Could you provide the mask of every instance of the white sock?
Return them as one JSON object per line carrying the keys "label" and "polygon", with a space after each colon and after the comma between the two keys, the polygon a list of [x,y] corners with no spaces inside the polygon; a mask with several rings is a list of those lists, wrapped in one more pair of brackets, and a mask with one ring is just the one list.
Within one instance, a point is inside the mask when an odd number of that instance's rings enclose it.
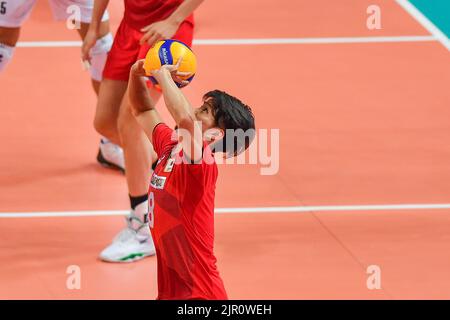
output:
{"label": "white sock", "polygon": [[14,51],[15,48],[4,44],[0,43],[0,72],[2,72],[5,68],[6,66],[12,58]]}

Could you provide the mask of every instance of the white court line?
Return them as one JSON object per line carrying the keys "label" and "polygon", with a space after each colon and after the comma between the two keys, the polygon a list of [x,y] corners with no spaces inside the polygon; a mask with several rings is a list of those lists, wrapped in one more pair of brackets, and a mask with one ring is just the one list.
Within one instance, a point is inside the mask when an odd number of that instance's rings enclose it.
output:
{"label": "white court line", "polygon": [[[193,44],[197,46],[210,45],[263,45],[286,44],[312,44],[355,43],[372,43],[395,42],[420,42],[437,41],[436,37],[431,35],[429,36],[401,36],[379,37],[345,37],[323,38],[272,38],[250,39],[194,39]],[[18,42],[17,47],[28,48],[61,47],[81,47],[81,41],[25,41],[23,42]]]}
{"label": "white court line", "polygon": [[396,0],[397,3],[402,7],[418,22],[427,30],[443,45],[450,51],[450,42],[448,37],[438,28],[423,14],[412,4],[406,0]]}
{"label": "white court line", "polygon": [[[433,210],[450,209],[450,204],[399,204],[395,205],[348,205],[326,206],[285,206],[263,207],[222,208],[216,208],[214,212],[219,214],[234,213],[290,213],[315,212],[319,211],[323,212],[330,211],[381,211],[390,210],[394,211],[405,210]],[[0,212],[0,218],[23,218],[46,217],[72,217],[95,216],[121,216],[129,213],[129,210],[106,210],[102,211],[73,211],[51,212]]]}

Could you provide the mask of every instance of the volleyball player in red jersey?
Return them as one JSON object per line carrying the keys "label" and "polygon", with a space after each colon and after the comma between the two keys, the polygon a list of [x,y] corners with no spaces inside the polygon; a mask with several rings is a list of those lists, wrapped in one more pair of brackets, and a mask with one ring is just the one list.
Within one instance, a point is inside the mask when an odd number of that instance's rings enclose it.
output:
{"label": "volleyball player in red jersey", "polygon": [[[236,98],[218,90],[210,91],[203,96],[203,106],[194,109],[177,86],[174,79],[183,85],[183,81],[179,81],[177,67],[180,61],[175,66],[165,65],[152,73],[161,87],[166,107],[176,122],[178,129],[183,131],[183,135],[164,124],[146,87],[142,60],[138,60],[131,69],[128,91],[132,112],[152,143],[157,154],[158,162],[150,180],[148,218],[156,249],[158,269],[158,299],[214,299],[223,300],[228,298],[216,266],[216,259],[213,253],[214,231],[214,208],[215,188],[218,171],[213,155],[213,151],[222,151],[229,155],[234,156],[247,149],[254,137],[255,122],[251,109]],[[243,135],[235,134],[242,129]]]}
{"label": "volleyball player in red jersey", "polygon": [[[125,163],[125,173],[127,181],[131,209],[130,214],[126,219],[127,225],[100,254],[100,259],[111,262],[131,262],[155,254],[155,248],[149,231],[143,219],[147,211],[148,203],[147,194],[152,163],[156,155],[143,131],[130,112],[127,99],[123,99],[126,93],[130,69],[137,59],[144,58],[147,52],[158,40],[174,38],[192,46],[194,23],[193,12],[204,0],[124,0],[125,10],[123,18],[115,36],[114,42],[107,59],[100,88],[94,124],[97,131],[110,140],[101,144],[99,156],[101,162],[102,152],[112,143],[122,146]],[[83,43],[83,59],[89,60],[89,50],[97,37],[99,22],[110,0],[95,0],[93,18],[88,32]],[[160,98],[161,92],[149,83],[149,93],[155,101]],[[113,147],[112,152],[117,149]]]}

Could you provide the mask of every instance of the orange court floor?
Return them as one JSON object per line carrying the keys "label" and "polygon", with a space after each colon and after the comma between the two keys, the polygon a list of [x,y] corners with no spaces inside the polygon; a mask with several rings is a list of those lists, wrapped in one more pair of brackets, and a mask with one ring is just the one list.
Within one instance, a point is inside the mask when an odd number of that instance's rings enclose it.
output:
{"label": "orange court floor", "polygon": [[[419,41],[319,43],[270,43],[272,39],[395,37],[408,36],[426,37],[431,34],[394,1],[377,0],[383,11],[382,30],[369,30],[366,26],[368,0],[318,1],[216,0],[205,2],[197,11],[194,50],[198,59],[198,70],[195,80],[183,91],[196,106],[204,93],[216,87],[240,97],[253,108],[258,128],[279,129],[279,171],[273,175],[260,175],[264,164],[220,165],[216,194],[215,249],[219,269],[230,299],[450,299],[450,206],[445,205],[450,199],[450,95],[450,60],[448,52],[438,41]],[[80,66],[80,49],[75,46],[44,46],[45,42],[78,41],[76,32],[66,29],[64,22],[54,22],[47,1],[39,1],[23,28],[20,41],[34,45],[18,47],[12,62],[0,77],[0,137],[3,142],[0,163],[0,299],[154,299],[157,293],[155,256],[134,263],[114,264],[98,261],[98,254],[125,224],[119,213],[101,215],[96,213],[128,210],[128,199],[125,179],[122,174],[100,167],[95,160],[99,138],[92,125],[96,100],[88,75]],[[66,268],[75,264],[81,268],[81,290],[68,290]],[[115,31],[122,15],[123,1],[110,1],[111,29]],[[372,290],[367,287],[370,266],[378,266],[381,271],[381,288]],[[266,44],[207,43],[206,39],[269,39]],[[161,102],[158,106],[165,118],[169,117]]]}

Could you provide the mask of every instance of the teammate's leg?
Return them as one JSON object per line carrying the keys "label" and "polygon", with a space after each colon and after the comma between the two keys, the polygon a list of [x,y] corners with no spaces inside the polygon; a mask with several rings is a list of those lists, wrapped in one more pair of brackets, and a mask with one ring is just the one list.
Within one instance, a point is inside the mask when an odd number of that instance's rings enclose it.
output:
{"label": "teammate's leg", "polygon": [[[147,192],[151,169],[151,155],[152,147],[137,124],[129,109],[127,96],[125,92],[131,66],[139,57],[140,47],[139,40],[142,34],[126,25],[123,21],[116,35],[113,47],[108,58],[100,91],[100,104],[103,88],[114,84],[111,79],[123,80],[125,85],[121,94],[125,94],[118,116],[117,126],[119,139],[124,150],[125,157],[127,182],[129,189],[131,211],[127,219],[127,225],[100,254],[100,258],[105,261],[116,262],[134,261],[155,254],[155,250],[145,215],[148,210]],[[96,117],[97,125],[101,124],[102,110],[98,108]]]}
{"label": "teammate's leg", "polygon": [[16,28],[12,28],[0,27],[0,72],[2,72],[11,60],[14,53],[15,47],[20,35],[20,27]]}
{"label": "teammate's leg", "polygon": [[127,81],[116,80],[105,78],[101,82],[99,90],[96,112],[94,120],[94,127],[99,133],[114,143],[120,145],[121,143],[117,128],[117,122],[119,114],[120,106],[124,97],[127,86]]}
{"label": "teammate's leg", "polygon": [[[104,166],[112,168],[116,168],[123,171],[125,167],[124,160],[123,151],[119,144],[115,127],[110,125],[116,121],[118,115],[113,111],[118,109],[121,99],[117,98],[118,103],[109,108],[105,108],[105,102],[97,106],[97,111],[102,114],[102,122],[97,122],[99,131],[106,131],[108,134],[101,136],[97,157],[97,161]],[[90,70],[92,85],[95,92],[99,96],[100,87],[102,79],[103,70],[106,63],[108,53],[111,49],[113,41],[113,37],[109,30],[109,21],[107,20],[101,22],[99,32],[99,37],[91,52]],[[85,23],[81,22],[78,32],[83,40],[89,28],[89,23]],[[112,96],[107,92],[103,92],[102,97],[102,101],[106,97]],[[120,87],[118,90],[120,95],[121,90]]]}
{"label": "teammate's leg", "polygon": [[[119,169],[124,170],[123,150],[117,145],[118,141],[117,134],[116,125],[112,125],[117,121],[118,110],[120,106],[121,98],[113,102],[105,101],[104,97],[109,96],[108,89],[104,89],[100,98],[100,89],[103,70],[106,63],[108,53],[111,49],[113,42],[113,37],[109,29],[109,16],[107,10],[103,15],[99,30],[99,35],[94,47],[90,50],[91,60],[90,70],[92,85],[94,90],[101,100],[100,109],[101,119],[105,121],[95,121],[97,127],[103,134],[100,143],[97,159],[102,165]],[[77,30],[80,36],[83,40],[87,33],[92,19],[94,0],[49,0],[49,1],[55,20],[64,20],[71,19],[75,20],[73,25],[78,26]],[[74,6],[79,9],[79,16],[72,13],[75,11],[69,9]],[[120,83],[118,88],[114,86],[113,90],[118,90],[120,95]],[[108,106],[104,105],[108,102]]]}
{"label": "teammate's leg", "polygon": [[148,182],[150,178],[152,159],[156,159],[152,156],[153,148],[140,127],[131,113],[129,107],[128,100],[125,92],[125,97],[119,111],[118,129],[120,138],[124,152],[126,167],[125,173],[129,190],[131,210],[130,214],[127,218],[127,227],[116,236],[112,243],[105,248],[100,254],[100,259],[111,262],[129,262],[141,259],[155,254],[155,250],[152,238],[148,227],[146,215],[148,212]]}
{"label": "teammate's leg", "polygon": [[157,157],[152,156],[153,148],[147,138],[131,113],[129,107],[126,93],[119,111],[118,130],[125,157],[126,169],[125,173],[129,189],[129,193],[131,209],[130,215],[126,217],[127,225],[100,254],[100,258],[105,261],[114,262],[129,262],[138,260],[155,254],[155,249],[148,225],[148,221],[146,217],[148,210],[148,198],[147,194],[148,190],[151,171],[151,161]]}
{"label": "teammate's leg", "polygon": [[0,72],[2,72],[11,60],[15,50],[15,47],[19,38],[21,24],[27,19],[31,12],[36,0],[5,0],[0,2]]}

